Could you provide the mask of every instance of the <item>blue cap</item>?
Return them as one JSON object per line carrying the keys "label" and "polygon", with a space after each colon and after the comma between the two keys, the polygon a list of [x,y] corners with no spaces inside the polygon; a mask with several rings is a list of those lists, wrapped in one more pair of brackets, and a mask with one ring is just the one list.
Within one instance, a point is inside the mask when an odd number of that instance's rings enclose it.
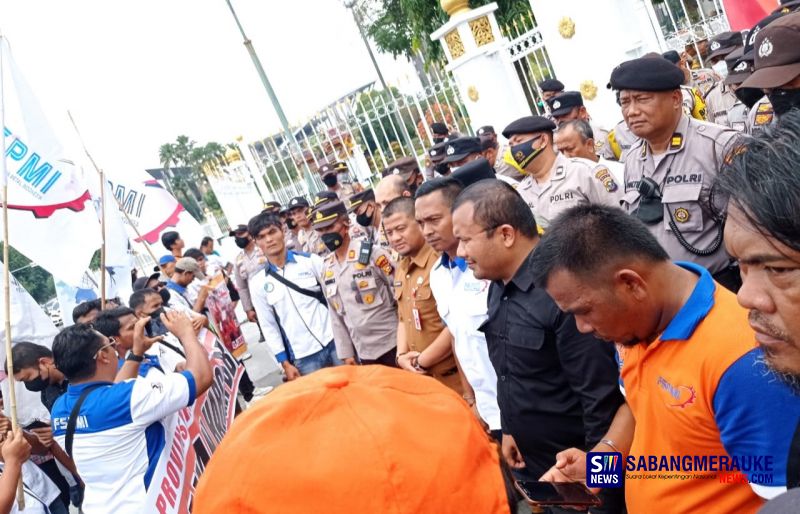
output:
{"label": "blue cap", "polygon": [[159,260],[159,265],[162,266],[170,262],[176,262],[175,256],[171,255],[163,255]]}

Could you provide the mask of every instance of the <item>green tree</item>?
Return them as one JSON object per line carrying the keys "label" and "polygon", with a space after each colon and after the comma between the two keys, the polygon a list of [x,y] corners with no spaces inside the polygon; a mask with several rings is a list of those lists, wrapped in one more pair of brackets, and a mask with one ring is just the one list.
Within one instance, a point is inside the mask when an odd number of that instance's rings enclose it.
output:
{"label": "green tree", "polygon": [[[27,258],[12,247],[9,247],[9,267],[17,281],[28,291],[37,303],[42,304],[55,297],[55,288],[53,278],[51,274],[42,268],[34,264]],[[1,253],[3,243],[0,243],[0,251]]]}

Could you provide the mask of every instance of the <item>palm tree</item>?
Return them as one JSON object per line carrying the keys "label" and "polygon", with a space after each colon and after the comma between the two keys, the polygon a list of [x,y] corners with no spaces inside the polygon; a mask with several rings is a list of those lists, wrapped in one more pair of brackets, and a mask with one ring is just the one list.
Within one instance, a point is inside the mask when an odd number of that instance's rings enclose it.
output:
{"label": "palm tree", "polygon": [[170,143],[164,143],[159,149],[159,158],[160,162],[163,167],[165,176],[165,183],[171,194],[175,195],[172,182],[173,180],[171,169],[177,162],[174,145]]}

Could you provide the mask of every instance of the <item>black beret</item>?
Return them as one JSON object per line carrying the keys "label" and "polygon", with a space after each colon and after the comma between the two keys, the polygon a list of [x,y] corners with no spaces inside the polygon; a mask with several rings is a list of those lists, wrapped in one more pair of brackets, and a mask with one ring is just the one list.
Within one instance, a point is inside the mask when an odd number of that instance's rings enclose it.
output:
{"label": "black beret", "polygon": [[584,106],[583,99],[580,92],[574,91],[567,91],[547,100],[547,102],[550,107],[552,116],[559,117],[567,114],[577,107]]}
{"label": "black beret", "polygon": [[432,164],[439,164],[445,157],[445,150],[447,145],[447,141],[444,141],[437,143],[430,148],[429,148],[427,152]]}
{"label": "black beret", "polygon": [[374,190],[371,188],[364,190],[349,197],[348,201],[349,205],[349,209],[352,210],[359,206],[362,203],[366,201],[375,201],[375,197]]}
{"label": "black beret", "polygon": [[465,188],[481,180],[488,179],[494,179],[496,175],[493,169],[485,158],[480,158],[469,162],[460,167],[454,172],[450,176],[462,183]]}
{"label": "black beret", "polygon": [[527,116],[518,119],[511,123],[503,130],[502,135],[507,139],[516,134],[525,134],[541,132],[553,132],[556,128],[555,123],[550,119],[540,116]]}
{"label": "black beret", "polygon": [[474,153],[480,153],[482,150],[481,140],[477,137],[462,137],[448,141],[445,151],[446,156],[442,162],[449,163],[459,161]]}
{"label": "black beret", "polygon": [[610,80],[610,87],[615,90],[662,91],[667,91],[677,89],[682,85],[685,79],[683,71],[666,59],[655,57],[642,57],[637,59],[626,61],[616,67],[612,72]]}
{"label": "black beret", "polygon": [[679,53],[675,50],[669,50],[660,55],[665,59],[666,59],[676,65],[681,61]]}
{"label": "black beret", "polygon": [[712,39],[710,46],[711,53],[706,59],[710,60],[716,57],[723,57],[727,55],[737,48],[743,46],[743,40],[741,32],[735,31],[727,31],[719,34]]}
{"label": "black beret", "polygon": [[309,207],[309,203],[305,197],[299,196],[300,197],[295,197],[290,200],[286,208],[290,210],[298,207]]}
{"label": "black beret", "polygon": [[551,78],[543,80],[539,84],[539,88],[544,92],[558,92],[562,91],[566,88],[563,83],[556,79]]}
{"label": "black beret", "polygon": [[315,209],[311,217],[312,224],[314,229],[322,229],[330,226],[334,224],[340,215],[347,216],[347,210],[343,202],[339,201],[332,202],[326,203]]}
{"label": "black beret", "polygon": [[444,135],[444,136],[448,135],[449,131],[447,127],[444,123],[439,122],[435,122],[430,125],[432,130],[433,134],[440,135]]}

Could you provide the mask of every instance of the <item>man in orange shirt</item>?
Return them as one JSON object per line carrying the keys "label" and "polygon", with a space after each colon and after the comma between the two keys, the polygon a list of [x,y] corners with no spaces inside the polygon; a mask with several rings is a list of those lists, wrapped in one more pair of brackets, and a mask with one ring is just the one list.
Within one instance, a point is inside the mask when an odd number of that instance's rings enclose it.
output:
{"label": "man in orange shirt", "polygon": [[[578,329],[617,343],[621,370],[621,386],[627,397],[605,437],[592,451],[617,452],[626,457],[626,503],[630,514],[655,512],[692,513],[706,509],[716,514],[755,512],[763,502],[785,490],[787,471],[791,466],[791,438],[800,418],[800,398],[763,363],[763,353],[755,344],[745,311],[737,305],[735,295],[715,283],[707,270],[693,263],[673,263],[643,223],[616,208],[588,205],[570,209],[556,219],[534,254],[535,283],[545,288],[562,310],[574,314]],[[572,448],[558,454],[556,464],[542,479],[560,481],[586,478],[585,452]]]}

